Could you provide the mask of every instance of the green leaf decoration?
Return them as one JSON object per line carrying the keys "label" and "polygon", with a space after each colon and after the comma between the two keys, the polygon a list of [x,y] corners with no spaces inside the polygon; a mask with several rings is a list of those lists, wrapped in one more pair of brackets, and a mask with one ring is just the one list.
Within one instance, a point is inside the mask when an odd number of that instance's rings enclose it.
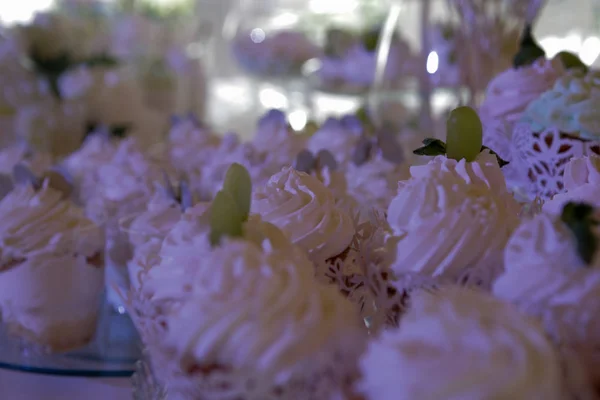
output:
{"label": "green leaf decoration", "polygon": [[480,151],[481,152],[483,152],[485,150],[489,151],[489,153],[495,156],[500,167],[501,168],[509,164],[509,162],[501,158],[496,152],[489,148],[483,145]]}
{"label": "green leaf decoration", "polygon": [[453,110],[450,114],[446,124],[447,131],[446,144],[446,151],[447,157],[457,160],[464,159],[469,162],[475,160],[481,149],[483,137],[483,126],[475,110],[469,107],[463,106]]}
{"label": "green leaf decoration", "polygon": [[239,208],[232,194],[224,190],[220,190],[217,194],[212,202],[210,214],[210,236],[209,238],[211,246],[215,247],[219,245],[223,237],[241,237],[243,234],[243,224],[246,220]]}
{"label": "green leaf decoration", "polygon": [[513,59],[513,67],[516,69],[533,64],[538,59],[546,56],[545,52],[534,39],[532,31],[532,27],[530,24],[526,24],[522,37],[520,48],[518,52]]}
{"label": "green leaf decoration", "polygon": [[242,216],[244,222],[248,219],[250,212],[252,188],[251,178],[247,170],[241,165],[237,163],[233,163],[229,168],[226,174],[222,190],[230,194],[238,208],[239,211]]}
{"label": "green leaf decoration", "polygon": [[566,69],[582,69],[586,74],[589,70],[588,66],[584,64],[578,56],[573,53],[564,51],[557,53],[556,57],[558,57],[565,68]]}
{"label": "green leaf decoration", "polygon": [[431,156],[446,155],[446,144],[442,141],[438,139],[431,138],[427,138],[422,141],[424,146],[417,149],[412,152],[416,155],[427,156]]}
{"label": "green leaf decoration", "polygon": [[577,252],[586,265],[591,265],[598,249],[598,241],[593,228],[598,225],[598,221],[594,219],[594,207],[585,203],[568,202],[563,208],[561,216],[562,222],[566,224],[573,234],[576,241]]}
{"label": "green leaf decoration", "polygon": [[[417,149],[412,152],[416,155],[427,156],[431,156],[446,155],[446,143],[438,139],[431,138],[427,138],[422,142],[424,146]],[[496,152],[485,146],[481,146],[480,152],[487,150],[491,154],[495,156],[500,168],[502,168],[510,163],[501,158]]]}

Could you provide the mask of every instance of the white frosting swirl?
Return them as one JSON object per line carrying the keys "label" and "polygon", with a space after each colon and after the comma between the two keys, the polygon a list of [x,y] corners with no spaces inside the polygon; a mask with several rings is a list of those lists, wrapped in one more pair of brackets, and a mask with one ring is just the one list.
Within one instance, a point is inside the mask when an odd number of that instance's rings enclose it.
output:
{"label": "white frosting swirl", "polygon": [[142,211],[154,192],[155,183],[164,180],[160,167],[151,162],[137,147],[133,140],[129,139],[120,143],[119,147],[110,162],[100,166],[96,173],[96,189],[94,194],[85,206],[90,217],[99,222],[106,222],[136,212]]}
{"label": "white frosting swirl", "polygon": [[171,230],[180,219],[182,214],[181,206],[175,199],[169,198],[166,194],[159,190],[154,195],[147,206],[146,211],[132,216],[125,221],[126,226],[122,226],[124,230],[128,233],[130,242],[134,246],[139,246],[146,242],[149,238],[164,238]]}
{"label": "white frosting swirl", "polygon": [[289,167],[285,167],[282,171],[272,176],[264,190],[255,192],[251,209],[262,216],[264,220],[272,223],[279,227],[292,241],[310,253],[315,259],[324,260],[338,255],[347,249],[354,235],[353,221],[350,216],[336,206],[334,196],[318,179]]}
{"label": "white frosting swirl", "polygon": [[311,136],[307,143],[307,148],[316,155],[321,150],[328,150],[334,155],[338,163],[345,165],[349,161],[360,138],[363,132],[362,122],[353,117],[346,117],[339,120],[334,118],[330,118],[324,122],[322,126]]}
{"label": "white frosting swirl", "polygon": [[574,235],[557,217],[542,213],[523,223],[510,240],[506,253],[505,273],[496,280],[493,289],[493,294],[501,299],[515,303],[523,312],[536,317],[541,321],[548,335],[562,348],[575,355],[576,359],[584,365],[588,378],[595,382],[599,380],[597,351],[600,335],[600,325],[596,317],[600,311],[600,258],[597,253],[590,266],[585,264],[577,252]]}
{"label": "white frosting swirl", "polygon": [[294,132],[288,124],[285,114],[278,110],[271,110],[259,121],[258,128],[252,141],[254,148],[260,152],[265,154],[269,162],[276,164],[279,168],[285,165],[290,165],[296,156],[305,146],[305,141],[304,137]]}
{"label": "white frosting swirl", "polygon": [[411,167],[412,178],[399,184],[398,194],[390,203],[387,220],[399,240],[397,247],[397,256],[393,268],[397,273],[418,272],[432,276],[458,277],[465,268],[472,268],[494,262],[502,253],[510,235],[518,223],[518,206],[504,187],[502,176],[496,163],[495,170],[486,162],[471,162],[450,160],[443,157],[437,157],[425,166]]}
{"label": "white frosting swirl", "polygon": [[367,162],[359,166],[352,163],[348,164],[346,171],[346,175],[348,183],[348,192],[364,207],[375,208],[386,210],[391,200],[396,194],[399,181],[407,179],[410,177],[408,166],[404,164],[398,165],[390,163],[381,157],[381,155],[378,155]]}
{"label": "white frosting swirl", "polygon": [[541,303],[550,305],[567,304],[575,306],[577,302],[592,286],[593,281],[600,279],[591,279],[590,271],[600,269],[600,257],[596,257],[591,266],[586,265],[577,252],[574,235],[558,217],[544,213],[535,216],[530,220],[523,222],[510,239],[505,249],[505,273],[497,279],[493,287],[494,294],[503,299],[515,302],[527,309]]}
{"label": "white frosting swirl", "polygon": [[193,189],[209,198],[215,195],[221,188],[227,171],[232,163],[238,163],[244,166],[249,172],[254,187],[259,187],[265,184],[269,178],[279,167],[275,169],[270,165],[266,164],[263,154],[262,156],[251,143],[241,143],[238,137],[233,134],[224,136],[219,147],[214,149],[210,161],[202,167],[201,175],[200,179],[192,180],[192,184],[197,181],[197,185]]}
{"label": "white frosting swirl", "polygon": [[75,254],[90,257],[97,255],[103,247],[103,236],[100,229],[84,216],[83,211],[69,201],[63,199],[63,194],[49,187],[47,180],[37,192],[31,185],[19,185],[0,202],[0,266],[15,260],[20,260],[39,254],[52,254],[56,255]]}
{"label": "white frosting swirl", "polygon": [[551,60],[541,58],[530,65],[515,69],[511,68],[503,72],[492,80],[488,86],[486,93],[486,98],[480,109],[483,118],[504,119],[513,123],[518,121],[529,104],[543,93],[551,89],[564,72],[564,67],[559,59]]}
{"label": "white frosting swirl", "polygon": [[192,294],[178,312],[168,315],[166,321],[168,328],[166,345],[173,349],[184,370],[194,366],[217,365],[232,369],[234,373],[249,373],[257,376],[267,393],[274,385],[284,384],[291,379],[319,371],[322,364],[335,368],[334,358],[336,353],[348,346],[352,349],[360,349],[363,337],[360,321],[351,304],[340,295],[335,288],[318,285],[313,276],[312,265],[303,251],[297,248],[273,249],[268,246],[240,240],[228,240],[213,251],[201,266],[190,284]]}
{"label": "white frosting swirl", "polygon": [[183,171],[188,171],[200,168],[211,159],[211,155],[220,144],[221,138],[213,133],[207,128],[202,126],[193,118],[186,118],[174,123],[168,135],[170,147],[170,158],[176,168]]}
{"label": "white frosting swirl", "polygon": [[565,204],[569,202],[584,202],[594,206],[600,206],[600,157],[594,156],[585,156],[571,159],[565,167],[563,180],[566,192],[555,195],[552,199],[544,204],[544,210],[554,214],[560,214]]}
{"label": "white frosting swirl", "polygon": [[88,136],[82,145],[78,150],[67,157],[64,161],[64,165],[72,176],[77,180],[85,179],[95,171],[102,165],[110,162],[115,155],[117,148],[116,143],[99,134],[93,134]]}
{"label": "white frosting swirl", "polygon": [[[159,263],[149,270],[143,282],[143,288],[144,296],[156,302],[178,302],[187,297],[189,293],[185,288],[189,285],[190,280],[205,263],[205,259],[213,250],[209,240],[210,228],[209,223],[210,209],[208,204],[200,204],[188,210],[163,241],[158,253]],[[244,240],[260,245],[266,240],[274,248],[286,248],[290,246],[289,240],[273,225],[265,223],[257,216],[251,216],[244,226]]]}
{"label": "white frosting swirl", "polygon": [[533,399],[565,400],[565,385],[559,364],[558,356],[541,329],[511,306],[482,293],[456,288],[449,288],[439,293],[417,292],[411,298],[411,306],[403,318],[400,329],[384,331],[380,337],[371,342],[361,361],[363,378],[358,386],[368,400],[426,399],[430,400]]}
{"label": "white frosting swirl", "polygon": [[0,173],[11,175],[14,165],[22,163],[28,166],[35,175],[40,175],[48,169],[52,164],[52,158],[49,153],[33,152],[26,143],[18,143],[5,148],[0,151]]}

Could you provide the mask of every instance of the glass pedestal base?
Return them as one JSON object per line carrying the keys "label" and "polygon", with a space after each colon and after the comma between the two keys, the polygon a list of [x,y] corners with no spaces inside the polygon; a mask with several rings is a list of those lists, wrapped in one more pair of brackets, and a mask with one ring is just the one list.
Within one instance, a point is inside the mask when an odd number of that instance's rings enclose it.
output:
{"label": "glass pedestal base", "polygon": [[0,323],[0,368],[26,372],[55,375],[70,376],[99,377],[126,377],[132,375],[136,368],[135,364],[141,357],[141,343],[134,326],[127,314],[118,314],[111,305],[105,302],[101,313],[93,340],[86,346],[69,352],[49,354],[32,347],[16,337],[9,335],[5,327]]}

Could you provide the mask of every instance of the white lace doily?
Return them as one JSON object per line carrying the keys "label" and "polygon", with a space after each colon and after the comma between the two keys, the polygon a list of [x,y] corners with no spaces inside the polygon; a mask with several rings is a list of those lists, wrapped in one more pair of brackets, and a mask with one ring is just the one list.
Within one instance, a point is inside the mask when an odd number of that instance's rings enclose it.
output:
{"label": "white lace doily", "polygon": [[554,127],[538,132],[533,132],[528,123],[520,123],[515,126],[511,142],[511,148],[512,158],[510,168],[523,181],[523,185],[532,197],[538,196],[543,199],[550,199],[556,194],[564,191],[563,177],[565,165],[574,157],[580,157],[592,154],[600,155],[600,143],[583,139],[563,133]]}

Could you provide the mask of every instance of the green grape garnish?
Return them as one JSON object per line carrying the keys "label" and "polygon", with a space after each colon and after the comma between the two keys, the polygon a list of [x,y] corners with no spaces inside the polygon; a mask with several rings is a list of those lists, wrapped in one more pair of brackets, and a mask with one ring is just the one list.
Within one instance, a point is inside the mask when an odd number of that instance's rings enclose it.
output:
{"label": "green grape garnish", "polygon": [[210,211],[210,244],[214,247],[219,245],[223,237],[241,237],[243,234],[243,224],[246,220],[240,211],[232,195],[228,192],[221,190],[216,195],[212,203]]}
{"label": "green grape garnish", "polygon": [[247,170],[241,164],[233,163],[229,168],[226,174],[222,190],[218,192],[213,201],[211,206],[210,217],[210,242],[213,247],[220,244],[222,237],[239,237],[243,236],[243,225],[248,219],[250,211],[252,186],[251,179]]}
{"label": "green grape garnish", "polygon": [[237,163],[233,163],[227,170],[223,186],[223,191],[228,192],[236,203],[241,214],[244,218],[246,221],[250,212],[252,187],[251,178],[247,170],[241,165]]}
{"label": "green grape garnish", "polygon": [[451,112],[447,121],[446,153],[448,158],[459,160],[464,158],[467,161],[474,161],[481,150],[482,146],[483,126],[475,110],[469,107],[460,107],[455,109]]}

